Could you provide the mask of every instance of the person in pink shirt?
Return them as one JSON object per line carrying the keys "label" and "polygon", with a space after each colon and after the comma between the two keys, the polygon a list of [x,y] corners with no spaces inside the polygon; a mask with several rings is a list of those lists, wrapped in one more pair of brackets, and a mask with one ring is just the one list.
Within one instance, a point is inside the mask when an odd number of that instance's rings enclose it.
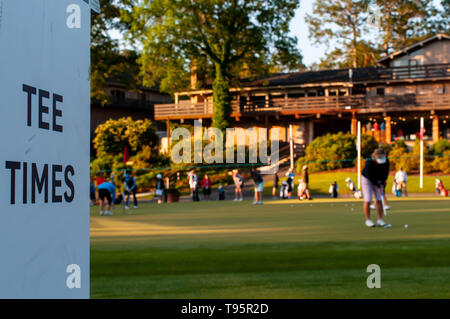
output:
{"label": "person in pink shirt", "polygon": [[204,177],[201,182],[201,186],[203,189],[204,200],[209,200],[209,199],[211,192],[211,181],[208,176],[209,175],[205,174]]}

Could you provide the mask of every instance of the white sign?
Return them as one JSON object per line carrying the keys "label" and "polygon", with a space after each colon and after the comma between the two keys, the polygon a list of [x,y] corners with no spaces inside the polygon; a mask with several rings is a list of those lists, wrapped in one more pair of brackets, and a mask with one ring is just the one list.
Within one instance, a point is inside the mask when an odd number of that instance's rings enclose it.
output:
{"label": "white sign", "polygon": [[89,163],[90,83],[89,78],[90,56],[90,6],[83,0],[0,0],[0,235],[0,298],[89,298],[89,214],[88,199]]}

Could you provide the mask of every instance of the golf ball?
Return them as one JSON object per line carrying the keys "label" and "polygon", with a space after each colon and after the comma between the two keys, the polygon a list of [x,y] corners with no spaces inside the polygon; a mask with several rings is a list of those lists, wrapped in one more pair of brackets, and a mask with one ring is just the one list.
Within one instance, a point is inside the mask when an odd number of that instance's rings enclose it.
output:
{"label": "golf ball", "polygon": [[404,227],[407,228],[408,228],[408,224],[405,224]]}

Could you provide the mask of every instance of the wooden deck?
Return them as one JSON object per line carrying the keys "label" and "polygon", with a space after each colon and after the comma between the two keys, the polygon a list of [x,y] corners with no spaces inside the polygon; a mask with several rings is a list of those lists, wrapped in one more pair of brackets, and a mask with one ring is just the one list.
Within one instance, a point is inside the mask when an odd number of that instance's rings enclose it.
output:
{"label": "wooden deck", "polygon": [[[368,97],[364,95],[317,97],[286,98],[272,99],[261,104],[255,105],[248,103],[244,105],[240,105],[237,101],[232,101],[232,117],[272,114],[287,115],[306,114],[329,113],[375,113],[382,112],[415,111],[450,110],[450,94],[420,95],[408,94],[408,95]],[[156,120],[189,119],[212,118],[213,114],[213,107],[212,102],[192,103],[188,101],[180,101],[180,104],[156,104],[154,107]]]}

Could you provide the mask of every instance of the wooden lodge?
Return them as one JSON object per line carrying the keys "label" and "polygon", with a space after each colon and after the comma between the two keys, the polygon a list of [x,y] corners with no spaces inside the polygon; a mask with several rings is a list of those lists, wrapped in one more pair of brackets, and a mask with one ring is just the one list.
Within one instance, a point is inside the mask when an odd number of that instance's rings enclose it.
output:
{"label": "wooden lodge", "polygon": [[[294,129],[294,141],[298,148],[304,148],[314,137],[339,131],[355,133],[357,121],[361,121],[364,131],[389,144],[397,139],[414,140],[419,129],[419,118],[424,116],[426,125],[426,138],[433,141],[443,138],[450,139],[450,36],[441,34],[429,38],[379,60],[377,67],[365,68],[298,72],[273,75],[256,79],[243,79],[238,87],[232,88],[232,127],[252,127],[277,128],[281,129],[282,140],[287,141],[287,128],[292,124]],[[201,119],[206,127],[210,125],[213,114],[212,89],[208,87],[201,90],[193,90],[175,93],[175,103],[154,105],[154,120],[166,121],[168,130],[171,120],[186,123]],[[384,123],[385,130],[378,132],[375,127]],[[191,83],[194,88],[196,76],[192,76]]]}

